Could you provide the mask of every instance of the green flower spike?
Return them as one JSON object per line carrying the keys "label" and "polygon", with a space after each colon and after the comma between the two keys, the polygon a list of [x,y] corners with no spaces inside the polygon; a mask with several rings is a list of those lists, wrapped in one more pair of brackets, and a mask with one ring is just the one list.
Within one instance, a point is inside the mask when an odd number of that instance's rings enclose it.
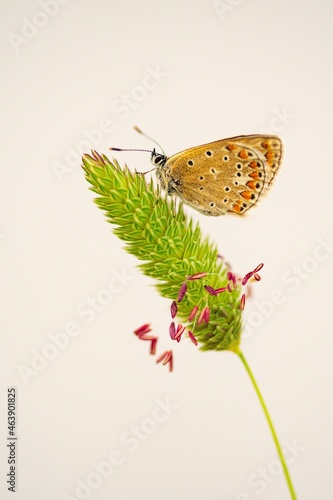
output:
{"label": "green flower spike", "polygon": [[[157,280],[156,286],[161,295],[171,300],[171,321],[169,333],[172,340],[180,341],[182,334],[186,331],[193,344],[199,343],[202,350],[228,350],[237,354],[242,362],[252,382],[264,412],[275,443],[292,499],[297,499],[282,451],[268,411],[253,375],[239,347],[242,328],[242,312],[245,302],[245,295],[241,289],[250,281],[260,280],[259,272],[263,265],[262,263],[242,278],[237,278],[228,268],[223,259],[219,257],[216,246],[206,237],[201,234],[200,227],[184,213],[182,205],[176,208],[173,201],[157,192],[152,181],[148,184],[142,175],[131,173],[127,167],[122,169],[115,160],[112,164],[108,158],[93,151],[91,155],[83,155],[83,168],[91,188],[99,197],[94,201],[106,213],[108,221],[114,225],[114,233],[126,243],[126,250],[144,262],[138,266],[144,274]],[[151,334],[150,324],[145,324],[135,330],[135,334],[140,340],[151,341],[150,353],[155,355],[157,338]],[[168,364],[171,372],[173,364],[173,355],[171,350],[159,355],[157,362]],[[176,318],[180,322],[175,325]]]}

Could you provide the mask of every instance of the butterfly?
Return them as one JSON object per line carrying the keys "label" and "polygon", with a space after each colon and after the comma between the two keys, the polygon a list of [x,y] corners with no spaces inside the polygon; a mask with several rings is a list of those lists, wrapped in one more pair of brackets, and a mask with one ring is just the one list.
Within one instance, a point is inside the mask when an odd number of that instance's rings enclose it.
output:
{"label": "butterfly", "polygon": [[268,192],[281,165],[283,153],[283,146],[280,138],[274,135],[245,135],[224,139],[187,149],[168,157],[163,153],[151,151],[151,161],[156,170],[157,177],[163,190],[170,195],[176,195],[185,203],[205,215],[216,216],[229,214],[242,215],[257,204]]}

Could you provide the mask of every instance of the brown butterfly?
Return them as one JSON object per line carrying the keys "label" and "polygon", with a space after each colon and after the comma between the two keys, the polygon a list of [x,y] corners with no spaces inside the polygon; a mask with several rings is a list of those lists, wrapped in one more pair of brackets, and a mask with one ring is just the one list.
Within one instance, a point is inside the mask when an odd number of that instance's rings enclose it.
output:
{"label": "brown butterfly", "polygon": [[280,137],[271,135],[249,135],[234,137],[217,141],[187,149],[169,157],[155,150],[151,151],[151,161],[156,168],[156,172],[162,188],[170,195],[177,195],[182,201],[205,215],[216,216],[230,214],[243,215],[261,199],[266,195],[272,184],[281,165],[283,148]]}

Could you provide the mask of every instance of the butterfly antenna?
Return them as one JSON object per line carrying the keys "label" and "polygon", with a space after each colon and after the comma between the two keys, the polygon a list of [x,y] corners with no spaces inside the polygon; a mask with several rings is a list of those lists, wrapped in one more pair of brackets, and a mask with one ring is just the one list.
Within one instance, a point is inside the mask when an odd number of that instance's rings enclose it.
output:
{"label": "butterfly antenna", "polygon": [[159,147],[163,154],[164,156],[165,154],[165,153],[163,149],[158,142],[153,139],[153,138],[149,136],[139,129],[139,127],[135,126],[134,127],[134,128],[137,132],[150,140],[154,143]]}
{"label": "butterfly antenna", "polygon": [[129,149],[125,148],[125,149],[122,148],[110,147],[109,150],[118,151],[135,151],[144,152],[153,153],[153,151],[152,150],[140,149]]}

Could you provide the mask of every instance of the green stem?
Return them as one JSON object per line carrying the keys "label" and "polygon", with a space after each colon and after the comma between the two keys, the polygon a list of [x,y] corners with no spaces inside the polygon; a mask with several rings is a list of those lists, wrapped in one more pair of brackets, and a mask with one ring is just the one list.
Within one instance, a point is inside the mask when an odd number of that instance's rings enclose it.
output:
{"label": "green stem", "polygon": [[285,477],[289,490],[292,499],[295,500],[297,499],[295,491],[292,482],[285,459],[283,455],[281,447],[269,413],[261,393],[255,379],[253,374],[244,356],[241,351],[236,352],[239,356],[251,380],[260,402],[263,410],[265,414],[269,427],[272,434],[275,445],[281,462]]}

